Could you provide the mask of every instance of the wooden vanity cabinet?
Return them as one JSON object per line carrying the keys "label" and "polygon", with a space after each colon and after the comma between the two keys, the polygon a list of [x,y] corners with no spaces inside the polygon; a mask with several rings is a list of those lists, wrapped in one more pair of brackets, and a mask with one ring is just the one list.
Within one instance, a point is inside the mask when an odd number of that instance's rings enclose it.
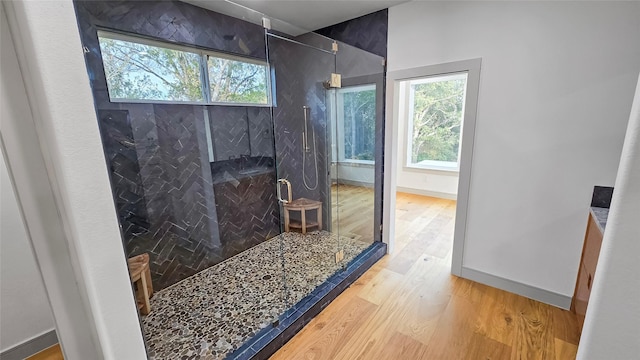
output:
{"label": "wooden vanity cabinet", "polygon": [[583,326],[588,303],[595,274],[603,237],[603,233],[598,226],[592,213],[590,212],[582,253],[575,291],[572,301],[571,309],[577,316],[581,331]]}

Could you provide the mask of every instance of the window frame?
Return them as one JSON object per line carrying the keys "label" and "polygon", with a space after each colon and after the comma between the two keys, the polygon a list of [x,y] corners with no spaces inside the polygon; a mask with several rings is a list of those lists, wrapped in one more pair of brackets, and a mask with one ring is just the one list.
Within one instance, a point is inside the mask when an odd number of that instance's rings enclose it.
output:
{"label": "window frame", "polygon": [[[345,163],[375,166],[375,152],[374,155],[374,160],[347,159],[345,156],[345,143],[344,102],[343,98],[340,94],[362,91],[369,91],[373,90],[377,95],[377,87],[376,83],[365,83],[361,84],[356,84],[342,87],[335,90],[336,112],[336,130],[337,156],[336,163]],[[374,145],[374,153],[375,151],[375,143]],[[374,101],[374,108],[376,105]]]}
{"label": "window frame", "polygon": [[[403,103],[401,106],[404,115],[399,118],[404,122],[405,128],[404,134],[403,165],[403,170],[409,171],[426,172],[434,171],[452,173],[459,173],[462,153],[462,141],[466,116],[466,110],[467,104],[470,100],[469,96],[474,96],[477,101],[477,94],[474,95],[469,93],[469,79],[470,75],[469,70],[458,70],[460,71],[437,72],[401,81]],[[465,81],[464,99],[461,117],[457,162],[451,162],[435,160],[428,160],[423,164],[412,163],[411,159],[413,143],[412,142],[414,106],[414,90],[412,85],[451,80],[455,79],[464,74]]]}
{"label": "window frame", "polygon": [[[234,106],[269,107],[273,106],[273,101],[271,79],[271,68],[269,64],[266,60],[230,54],[196,46],[191,46],[159,40],[137,35],[133,35],[116,31],[105,29],[97,29],[97,35],[98,41],[103,38],[122,41],[185,52],[198,55],[200,72],[200,86],[204,101],[155,100],[149,99],[138,99],[112,98],[109,93],[109,101],[113,103],[159,104],[203,105]],[[267,103],[261,103],[227,102],[211,101],[211,85],[209,81],[208,62],[208,56],[264,66],[265,70]],[[107,90],[109,86],[106,73],[105,74],[105,80],[107,84]],[[104,59],[101,54],[101,61],[104,69]]]}

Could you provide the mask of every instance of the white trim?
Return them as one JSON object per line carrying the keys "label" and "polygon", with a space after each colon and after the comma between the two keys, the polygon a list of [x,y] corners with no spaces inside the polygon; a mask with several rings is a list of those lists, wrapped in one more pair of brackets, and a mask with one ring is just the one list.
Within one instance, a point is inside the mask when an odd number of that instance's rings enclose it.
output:
{"label": "white trim", "polygon": [[357,85],[341,87],[342,88],[337,89],[337,93],[350,93],[355,92],[376,90],[376,86],[375,83],[370,83],[372,84]]}
{"label": "white trim", "polygon": [[3,2],[0,6],[0,21],[3,49],[0,53],[1,72],[0,91],[2,95],[0,107],[0,143],[21,215],[24,220],[26,233],[51,306],[56,329],[59,333],[60,343],[64,343],[64,358],[93,359],[102,359],[96,326],[91,316],[87,293],[76,276],[78,264],[74,260],[68,237],[64,229],[54,193],[54,181],[47,170],[51,155],[42,147],[42,130],[38,131],[36,121],[38,110],[31,98],[33,87],[27,61],[29,57],[25,48],[30,43],[21,40],[29,35],[29,30],[23,28],[25,15],[24,2]]}
{"label": "white trim", "polygon": [[507,279],[463,266],[460,277],[490,286],[513,293],[567,310],[570,308],[572,298],[570,296],[553,292],[527,284],[522,283]]}
{"label": "white trim", "polygon": [[404,187],[396,186],[396,192],[400,192],[418,195],[453,200],[457,200],[457,194],[453,193],[448,193],[433,191]]}
{"label": "white trim", "polygon": [[[410,165],[403,166],[404,170],[412,170],[416,171],[433,170],[454,173],[459,173],[459,167],[457,162],[434,161],[432,160],[424,160],[419,163]],[[445,164],[450,164],[448,165],[437,165],[440,163]]]}
{"label": "white trim", "polygon": [[460,145],[460,167],[453,248],[452,263],[452,274],[460,276],[462,272],[463,256],[466,227],[473,149],[480,76],[481,58],[473,59],[390,72],[387,75],[387,84],[385,144],[384,175],[383,234],[383,240],[388,246],[388,251],[392,252],[394,248],[395,213],[397,182],[397,172],[392,170],[397,165],[398,157],[398,142],[399,138],[398,129],[399,113],[402,109],[400,105],[401,81],[425,77],[430,75],[467,72],[467,90],[465,100],[464,124],[465,128]]}
{"label": "white trim", "polygon": [[409,85],[425,84],[430,83],[464,79],[466,82],[467,78],[467,72],[460,72],[458,73],[454,73],[443,75],[437,74],[409,80],[408,79]]}
{"label": "white trim", "polygon": [[[72,0],[62,0],[54,2],[3,2],[20,69],[10,74],[4,72],[5,61],[2,61],[2,87],[10,77],[22,76],[21,80],[13,79],[10,106],[2,106],[2,112],[10,112],[11,116],[3,116],[0,124],[9,170],[12,175],[28,233],[51,306],[58,335],[65,359],[146,359],[146,352],[124,254],[113,198],[111,193],[89,80],[85,65],[74,6]],[[67,96],[71,88],[74,96]]]}

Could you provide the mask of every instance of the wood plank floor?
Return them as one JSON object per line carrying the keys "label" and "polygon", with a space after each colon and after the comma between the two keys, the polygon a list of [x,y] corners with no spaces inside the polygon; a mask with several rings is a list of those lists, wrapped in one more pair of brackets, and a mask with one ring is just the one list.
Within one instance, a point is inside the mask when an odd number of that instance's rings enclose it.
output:
{"label": "wood plank floor", "polygon": [[377,263],[273,356],[272,359],[505,359],[575,359],[579,334],[576,317],[567,311],[516,295],[450,275],[451,251],[455,211],[455,201],[398,193],[396,228],[396,250]]}
{"label": "wood plank floor", "polygon": [[[575,316],[570,312],[450,275],[451,250],[455,210],[455,201],[398,193],[396,227],[396,251],[377,263],[273,356],[272,359],[396,359],[400,360],[425,359],[480,359],[485,360],[508,359],[545,359],[556,360],[575,359],[580,334]],[[28,360],[61,360],[62,356],[59,347],[52,347]]]}
{"label": "wood plank floor", "polygon": [[349,237],[349,238],[371,242],[374,236],[374,207],[375,197],[373,188],[343,184],[337,185],[333,184],[331,188],[332,222],[332,231],[338,231],[339,235]]}
{"label": "wood plank floor", "polygon": [[64,360],[60,346],[57,344],[50,347],[32,356],[27,358],[26,360]]}

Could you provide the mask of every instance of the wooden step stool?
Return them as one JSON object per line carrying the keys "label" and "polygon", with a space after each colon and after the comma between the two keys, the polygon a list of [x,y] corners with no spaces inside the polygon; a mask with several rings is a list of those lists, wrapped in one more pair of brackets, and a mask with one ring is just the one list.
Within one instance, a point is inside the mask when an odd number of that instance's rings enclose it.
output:
{"label": "wooden step stool", "polygon": [[135,290],[137,306],[141,314],[148,315],[151,309],[149,299],[153,293],[153,289],[149,266],[149,255],[145,252],[144,254],[138,255],[128,259],[128,264],[131,282],[135,285]]}
{"label": "wooden step stool", "polygon": [[[291,228],[297,228],[301,229],[302,234],[306,234],[308,228],[317,227],[318,230],[322,230],[322,202],[303,198],[299,198],[283,205],[285,222],[285,232],[289,232]],[[306,221],[306,210],[317,210],[317,221]],[[290,220],[290,211],[299,211],[301,214],[301,222],[293,221]]]}

